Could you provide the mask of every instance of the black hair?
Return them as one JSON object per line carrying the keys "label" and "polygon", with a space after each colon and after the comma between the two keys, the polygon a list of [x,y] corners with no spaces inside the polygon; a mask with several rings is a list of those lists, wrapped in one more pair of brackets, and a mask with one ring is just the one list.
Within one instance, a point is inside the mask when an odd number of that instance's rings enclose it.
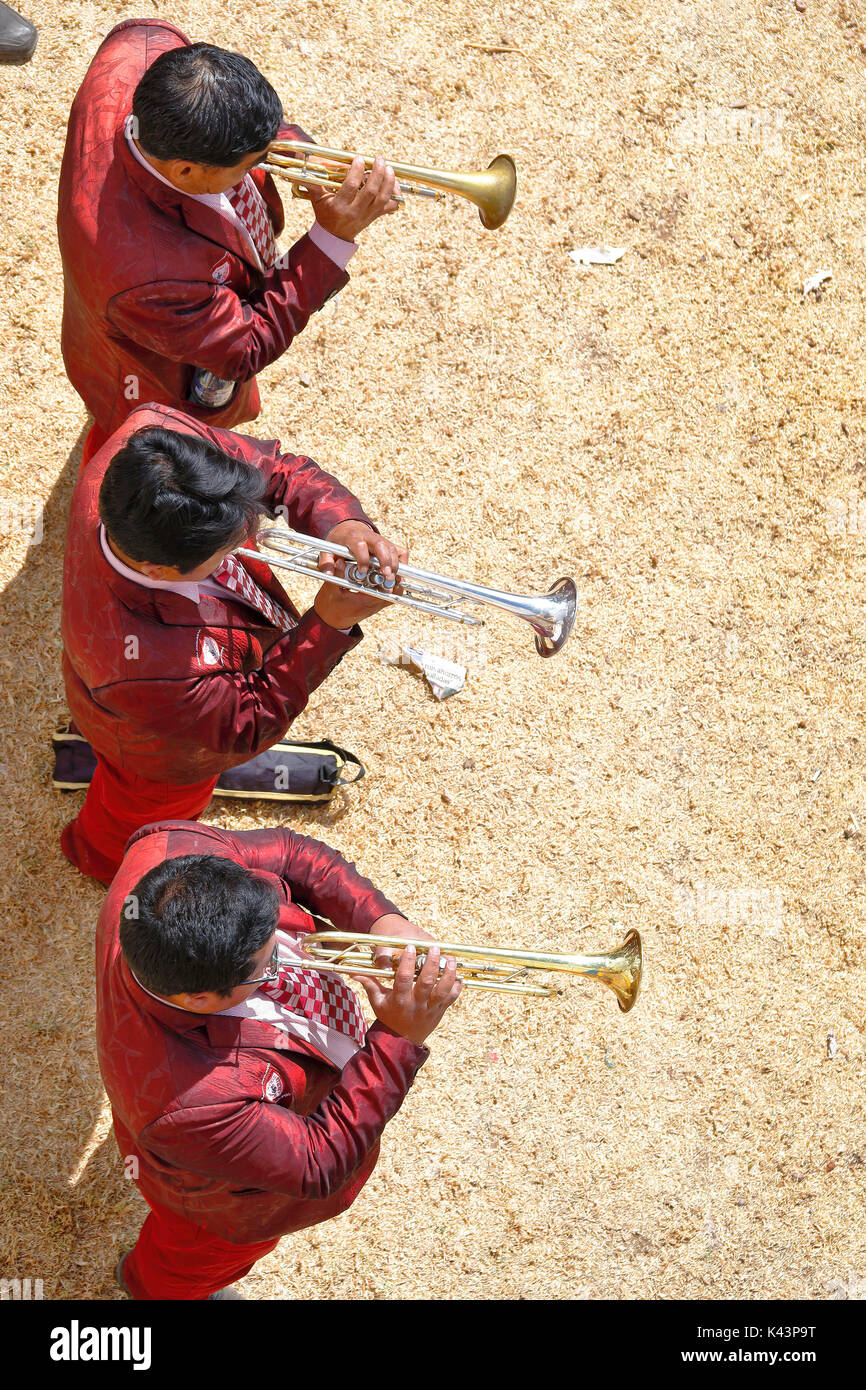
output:
{"label": "black hair", "polygon": [[255,525],[260,512],[269,510],[260,502],[267,486],[263,475],[251,465],[235,459],[198,437],[158,427],[137,430],[110,462],[99,491],[99,513],[109,537],[126,556],[135,561],[175,567],[184,573],[194,570],[221,549],[240,543]]}
{"label": "black hair", "polygon": [[245,156],[264,149],[275,137],[282,121],[282,106],[277,93],[252,62],[240,54],[201,42],[162,53],[142,76],[133,95],[134,134],[146,153],[160,160],[182,159],[214,167],[229,168],[241,162]]}
{"label": "black hair", "polygon": [[215,992],[225,997],[252,975],[253,960],[277,927],[280,901],[275,887],[236,862],[214,855],[192,854],[162,861],[142,877],[124,902],[120,922],[120,940],[125,959],[141,985],[159,996]]}

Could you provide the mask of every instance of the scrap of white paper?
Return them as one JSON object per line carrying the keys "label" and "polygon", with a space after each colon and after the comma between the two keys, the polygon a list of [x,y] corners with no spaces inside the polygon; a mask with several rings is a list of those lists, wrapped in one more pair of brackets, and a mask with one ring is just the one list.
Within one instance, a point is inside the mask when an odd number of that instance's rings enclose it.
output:
{"label": "scrap of white paper", "polygon": [[433,654],[409,647],[403,647],[403,657],[422,671],[427,680],[434,695],[438,700],[442,700],[458,692],[464,686],[467,673],[466,668]]}
{"label": "scrap of white paper", "polygon": [[397,650],[380,647],[380,656],[388,664],[406,667],[424,675],[436,700],[443,700],[456,693],[464,687],[467,674],[467,669],[440,656],[411,647],[401,645]]}
{"label": "scrap of white paper", "polygon": [[803,286],[803,300],[812,292],[818,289],[824,282],[832,277],[832,272],[825,270],[821,270],[806,280]]}
{"label": "scrap of white paper", "polygon": [[615,264],[623,255],[626,248],[616,248],[604,246],[599,247],[585,246],[568,252],[570,258],[580,265],[597,264]]}

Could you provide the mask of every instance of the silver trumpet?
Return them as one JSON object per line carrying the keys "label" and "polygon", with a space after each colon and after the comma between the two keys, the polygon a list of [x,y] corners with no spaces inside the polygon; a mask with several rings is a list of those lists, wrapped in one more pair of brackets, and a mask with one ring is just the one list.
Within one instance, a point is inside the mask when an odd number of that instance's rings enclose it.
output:
{"label": "silver trumpet", "polygon": [[[362,575],[349,549],[290,530],[267,528],[257,533],[256,541],[264,550],[239,549],[235,552],[238,556],[262,560],[272,567],[289,570],[319,581],[324,580],[360,592],[373,592],[380,600],[404,605],[470,625],[480,625],[481,620],[462,611],[461,604],[490,605],[529,623],[533,630],[536,651],[547,658],[562,649],[571,633],[577,609],[577,593],[574,581],[568,577],[558,580],[547,594],[536,596],[515,595],[467,581],[443,577],[406,564],[399,567],[400,592],[390,592],[396,585],[387,579],[373,556],[366,574]],[[347,560],[344,576],[325,576],[318,568],[318,559],[323,552]]]}

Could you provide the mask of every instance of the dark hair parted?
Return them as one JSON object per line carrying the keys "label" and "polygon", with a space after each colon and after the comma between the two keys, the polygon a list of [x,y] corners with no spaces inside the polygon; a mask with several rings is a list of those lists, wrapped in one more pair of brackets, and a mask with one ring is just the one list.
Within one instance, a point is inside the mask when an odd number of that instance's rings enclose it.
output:
{"label": "dark hair parted", "polygon": [[220,856],[191,854],[163,861],[148,871],[130,893],[121,912],[120,939],[124,957],[139,982],[151,992],[164,996],[213,992],[226,996],[251,976],[254,959],[276,928],[279,915],[279,899],[276,888],[246,868]]}
{"label": "dark hair parted", "polygon": [[247,155],[264,149],[276,136],[282,117],[282,106],[277,93],[252,62],[240,54],[201,42],[164,52],[149,67],[137,85],[133,98],[133,113],[137,123],[136,137],[146,153],[160,160],[180,159],[215,167],[228,168],[239,164]]}
{"label": "dark hair parted", "polygon": [[219,551],[240,543],[254,527],[264,506],[265,478],[255,467],[232,457],[198,437],[158,427],[136,431],[109,464],[100,487],[99,512],[108,535],[123,554],[134,561],[169,566],[188,574]]}

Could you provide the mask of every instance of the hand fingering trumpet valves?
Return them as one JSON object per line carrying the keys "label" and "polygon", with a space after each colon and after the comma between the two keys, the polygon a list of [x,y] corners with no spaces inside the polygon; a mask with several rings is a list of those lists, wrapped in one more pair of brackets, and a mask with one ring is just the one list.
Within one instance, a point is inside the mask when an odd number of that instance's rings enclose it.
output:
{"label": "hand fingering trumpet valves", "polygon": [[[511,157],[498,155],[484,171],[442,171],[432,168],[389,162],[400,184],[400,193],[440,200],[448,192],[467,199],[477,206],[482,224],[488,229],[499,229],[508,217],[516,195],[516,169]],[[272,142],[263,164],[271,172],[292,182],[294,197],[305,197],[303,186],[312,184],[332,192],[340,188],[354,159],[362,157],[368,170],[373,166],[373,157],[357,155],[297,140]]]}
{"label": "hand fingering trumpet valves", "polygon": [[459,610],[461,603],[492,606],[528,622],[535,633],[535,646],[540,655],[548,657],[562,649],[571,633],[577,609],[577,591],[573,580],[567,577],[560,579],[547,594],[540,596],[513,595],[468,581],[447,578],[404,564],[400,565],[398,573],[399,588],[392,593],[376,559],[372,556],[366,576],[361,573],[349,549],[290,530],[267,528],[258,533],[257,540],[266,550],[238,549],[239,556],[266,561],[270,566],[286,569],[320,580],[324,577],[318,566],[318,556],[324,552],[348,561],[344,576],[327,575],[328,582],[361,592],[373,592],[383,601],[402,604],[439,616],[476,626],[480,620]]}
{"label": "hand fingering trumpet valves", "polygon": [[[638,931],[632,930],[612,952],[593,954],[575,954],[528,952],[508,948],[474,947],[444,943],[439,945],[441,957],[457,957],[459,975],[466,987],[527,995],[548,997],[561,991],[541,983],[526,983],[529,971],[564,973],[596,979],[614,991],[621,1012],[629,1012],[639,994],[643,963],[642,941]],[[324,931],[306,935],[299,944],[318,963],[307,968],[353,975],[393,978],[396,966],[377,966],[375,958],[379,951],[391,949],[395,954],[414,944],[418,954],[416,973],[420,971],[432,943],[425,940],[331,931]]]}

